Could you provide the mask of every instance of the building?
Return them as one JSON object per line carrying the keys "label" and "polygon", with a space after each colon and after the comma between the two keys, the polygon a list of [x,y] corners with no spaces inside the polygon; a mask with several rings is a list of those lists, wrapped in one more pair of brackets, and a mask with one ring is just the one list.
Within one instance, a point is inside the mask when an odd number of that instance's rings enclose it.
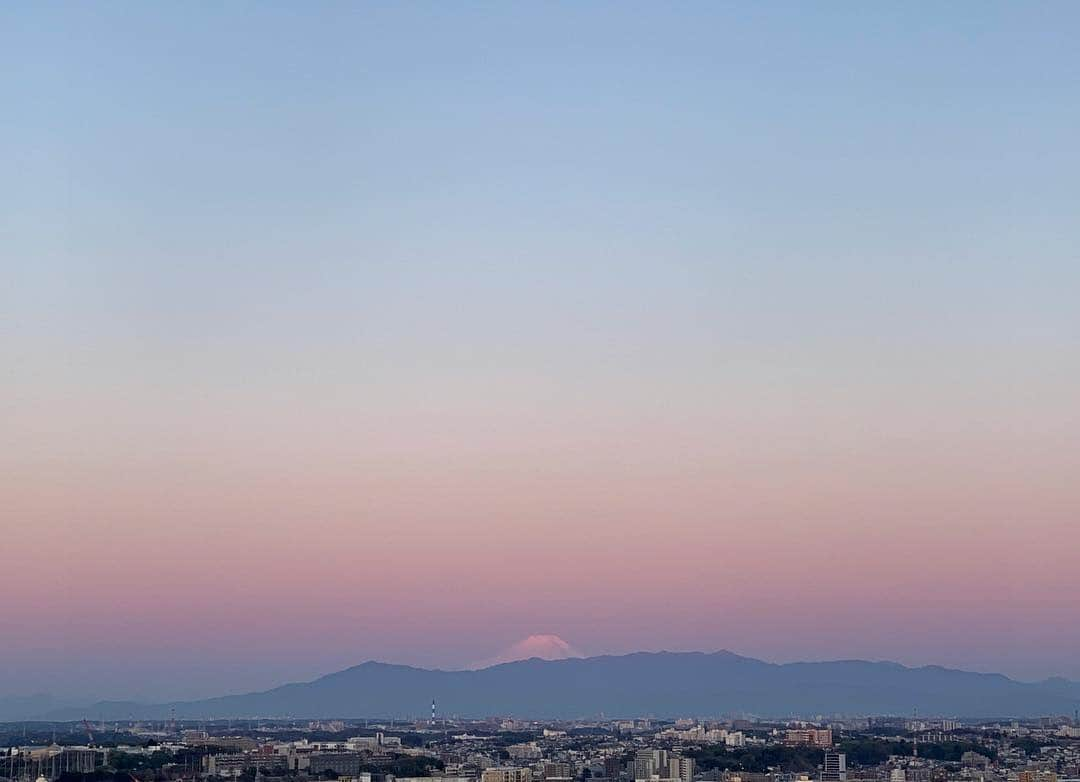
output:
{"label": "building", "polygon": [[359,751],[364,750],[373,752],[377,752],[384,747],[401,747],[401,737],[393,736],[386,736],[383,732],[378,732],[373,736],[357,736],[350,738],[346,742],[347,749]]}
{"label": "building", "polygon": [[358,777],[364,768],[371,760],[364,754],[357,752],[316,752],[309,755],[308,766],[309,773],[320,774],[331,771],[340,776]]}
{"label": "building", "polygon": [[540,749],[536,742],[523,743],[511,745],[507,747],[507,753],[511,759],[520,760],[537,760],[541,758],[542,754]]}
{"label": "building", "polygon": [[542,772],[544,780],[570,778],[574,777],[574,770],[571,764],[560,762],[548,762],[543,764]]}
{"label": "building", "polygon": [[990,766],[990,761],[989,757],[973,751],[966,751],[961,756],[961,763],[963,767],[968,768],[985,769]]}
{"label": "building", "polygon": [[[821,778],[822,782],[843,782],[847,779],[846,760],[845,753],[825,752],[824,759],[824,763]],[[831,730],[830,732],[830,744],[831,742]]]}
{"label": "building", "polygon": [[790,746],[807,745],[818,747],[827,748],[832,747],[833,743],[833,735],[831,729],[824,729],[811,728],[807,729],[801,729],[787,730],[785,736],[785,744]]}
{"label": "building", "polygon": [[203,756],[203,769],[209,776],[237,776],[249,769],[265,772],[275,769],[285,769],[288,763],[288,759],[280,755],[253,753],[229,753]]}
{"label": "building", "polygon": [[636,752],[632,768],[634,780],[648,780],[657,775],[666,774],[668,770],[669,759],[667,750],[659,749],[643,749]]}
{"label": "building", "polygon": [[669,757],[667,778],[681,780],[681,782],[693,782],[695,766],[693,758],[678,756]]}
{"label": "building", "polygon": [[481,782],[532,782],[532,772],[530,768],[510,767],[495,767],[484,770],[481,777]]}
{"label": "building", "polygon": [[1017,782],[1058,782],[1057,774],[1052,771],[1031,770],[1020,771],[1017,775]]}

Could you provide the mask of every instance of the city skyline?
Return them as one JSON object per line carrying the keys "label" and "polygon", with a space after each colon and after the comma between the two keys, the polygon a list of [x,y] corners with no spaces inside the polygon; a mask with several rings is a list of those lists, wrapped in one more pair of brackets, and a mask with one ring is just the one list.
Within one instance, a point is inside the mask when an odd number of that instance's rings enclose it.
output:
{"label": "city skyline", "polygon": [[0,193],[0,594],[4,595],[0,693],[149,698],[201,697],[302,680],[368,660],[466,668],[534,635],[557,635],[582,655],[653,650],[730,650],[771,661],[856,658],[1080,680],[1080,259],[1080,64],[1078,3],[827,4],[288,4],[83,4],[11,3],[0,9],[4,177]]}

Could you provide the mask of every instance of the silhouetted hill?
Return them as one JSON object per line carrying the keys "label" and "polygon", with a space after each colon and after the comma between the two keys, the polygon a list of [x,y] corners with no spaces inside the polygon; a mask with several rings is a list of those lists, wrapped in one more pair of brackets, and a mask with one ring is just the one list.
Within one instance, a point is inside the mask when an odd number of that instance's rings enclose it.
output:
{"label": "silhouetted hill", "polygon": [[83,702],[70,699],[60,700],[48,693],[39,693],[25,696],[8,696],[0,697],[0,721],[9,721],[23,719],[31,715],[37,715],[61,709],[73,709]]}
{"label": "silhouetted hill", "polygon": [[441,713],[473,717],[509,714],[536,717],[575,717],[602,713],[611,716],[654,715],[660,717],[745,713],[774,716],[828,714],[908,714],[916,707],[921,714],[968,716],[1027,716],[1071,713],[1080,706],[1080,684],[1061,679],[1025,684],[998,674],[974,673],[934,666],[912,668],[889,662],[845,661],[773,664],[723,651],[714,653],[644,653],[551,661],[535,659],[507,663],[475,671],[441,671],[371,661],[304,683],[287,684],[267,691],[187,702],[150,705],[103,702],[82,710],[60,710],[47,715],[50,719],[90,719],[164,718],[172,707],[179,718],[252,717],[403,717],[426,714],[434,697]]}

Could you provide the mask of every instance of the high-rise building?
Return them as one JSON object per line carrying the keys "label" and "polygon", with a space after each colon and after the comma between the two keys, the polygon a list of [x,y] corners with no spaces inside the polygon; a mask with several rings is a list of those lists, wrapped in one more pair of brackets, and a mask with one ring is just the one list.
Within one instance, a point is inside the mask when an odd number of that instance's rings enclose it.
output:
{"label": "high-rise building", "polygon": [[667,777],[671,779],[676,779],[682,782],[693,782],[694,770],[694,759],[680,756],[671,756],[668,761],[668,768]]}
{"label": "high-rise building", "polygon": [[654,772],[654,767],[651,759],[636,757],[631,764],[632,779],[637,780],[646,780],[650,779]]}
{"label": "high-rise building", "polygon": [[633,763],[633,779],[638,780],[649,780],[653,775],[667,774],[669,758],[667,750],[659,749],[645,749],[637,751]]}
{"label": "high-rise building", "polygon": [[843,782],[847,779],[846,768],[846,755],[843,753],[830,752],[826,751],[824,757],[824,763],[821,778],[822,782]]}

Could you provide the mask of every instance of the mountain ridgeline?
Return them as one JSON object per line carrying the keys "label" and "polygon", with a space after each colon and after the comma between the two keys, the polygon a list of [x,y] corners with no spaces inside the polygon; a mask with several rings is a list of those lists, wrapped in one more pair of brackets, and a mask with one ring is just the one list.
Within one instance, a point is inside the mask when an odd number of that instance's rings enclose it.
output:
{"label": "mountain ridgeline", "polygon": [[895,663],[854,660],[773,664],[724,651],[713,653],[646,653],[548,661],[536,658],[470,671],[442,671],[370,661],[308,682],[287,684],[267,691],[185,702],[151,704],[105,701],[78,709],[60,709],[36,716],[52,719],[162,719],[174,712],[177,718],[196,719],[235,717],[399,717],[424,714],[435,697],[441,712],[464,717],[511,715],[523,717],[570,718],[602,714],[613,716],[653,715],[657,717],[702,716],[742,713],[770,716],[830,714],[906,714],[917,708],[921,714],[990,717],[1072,714],[1080,705],[1080,683],[1057,678],[1035,683],[1018,682],[1002,675],[967,672],[935,666],[912,668]]}

